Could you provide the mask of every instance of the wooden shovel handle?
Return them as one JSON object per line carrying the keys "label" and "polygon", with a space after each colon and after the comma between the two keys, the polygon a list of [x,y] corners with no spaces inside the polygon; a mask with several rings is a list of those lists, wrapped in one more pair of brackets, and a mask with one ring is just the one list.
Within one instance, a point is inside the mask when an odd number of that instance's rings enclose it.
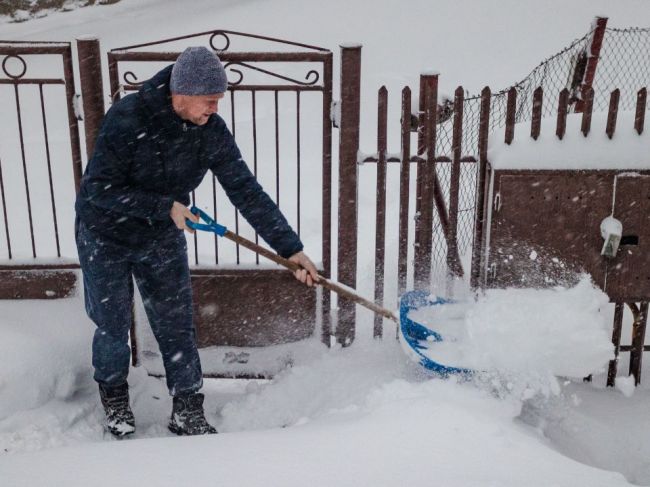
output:
{"label": "wooden shovel handle", "polygon": [[[351,289],[333,281],[329,280],[319,274],[317,284],[322,286],[353,302],[357,303],[378,314],[397,323],[398,320],[394,313],[387,309],[380,306],[375,303],[360,296]],[[262,247],[247,239],[227,230],[224,235],[224,237],[248,249],[258,253],[278,264],[294,272],[302,268],[300,265],[282,257]]]}

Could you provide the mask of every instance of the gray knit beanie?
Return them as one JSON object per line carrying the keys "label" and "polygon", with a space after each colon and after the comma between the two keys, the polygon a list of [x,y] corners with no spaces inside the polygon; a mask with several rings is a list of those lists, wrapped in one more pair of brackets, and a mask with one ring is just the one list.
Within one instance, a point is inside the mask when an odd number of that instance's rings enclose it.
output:
{"label": "gray knit beanie", "polygon": [[226,92],[228,85],[227,76],[223,66],[217,55],[205,47],[188,47],[178,57],[172,69],[170,81],[170,93],[185,95],[206,95]]}

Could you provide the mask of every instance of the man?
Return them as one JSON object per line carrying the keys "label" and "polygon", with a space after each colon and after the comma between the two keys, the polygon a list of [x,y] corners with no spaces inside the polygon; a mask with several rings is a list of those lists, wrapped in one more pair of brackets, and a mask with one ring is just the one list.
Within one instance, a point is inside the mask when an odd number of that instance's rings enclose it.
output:
{"label": "man", "polygon": [[216,112],[227,88],[227,77],[221,62],[214,53],[203,47],[190,47],[181,54],[174,65],[165,68],[144,84],[138,93],[129,95],[113,105],[106,115],[97,139],[94,153],[86,168],[76,202],[76,239],[83,277],[86,311],[97,327],[93,341],[93,364],[106,417],[106,427],[113,435],[122,436],[135,432],[135,424],[129,401],[127,378],[130,354],[128,343],[134,278],[142,297],[149,321],[160,348],[166,372],[166,381],[173,403],[169,429],[179,435],[217,433],[206,420],[203,409],[202,372],[196,344],[192,313],[192,296],[184,230],[190,232],[185,220],[199,220],[188,209],[190,192],[198,186],[209,169],[214,173],[232,202],[255,229],[279,254],[301,265],[295,277],[311,287],[317,279],[316,267],[302,251],[303,245],[276,205],[262,189],[244,162],[232,135]]}

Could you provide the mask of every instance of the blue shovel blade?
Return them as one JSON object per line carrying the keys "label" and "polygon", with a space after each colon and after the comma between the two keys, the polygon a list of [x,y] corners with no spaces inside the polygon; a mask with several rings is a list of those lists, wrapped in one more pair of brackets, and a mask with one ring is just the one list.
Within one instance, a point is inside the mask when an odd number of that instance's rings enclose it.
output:
{"label": "blue shovel blade", "polygon": [[441,334],[409,318],[408,315],[411,311],[425,307],[440,306],[454,303],[454,301],[432,296],[424,291],[410,291],[401,296],[400,303],[400,331],[403,347],[409,356],[427,369],[444,376],[448,376],[452,374],[471,374],[472,370],[436,362],[422,352],[429,349],[430,344],[445,340]]}

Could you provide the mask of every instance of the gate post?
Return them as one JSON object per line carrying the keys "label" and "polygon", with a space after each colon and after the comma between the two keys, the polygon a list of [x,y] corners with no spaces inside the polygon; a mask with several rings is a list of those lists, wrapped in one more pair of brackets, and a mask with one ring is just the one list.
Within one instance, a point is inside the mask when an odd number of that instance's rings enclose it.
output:
{"label": "gate post", "polygon": [[[338,230],[338,281],[356,290],[358,206],[357,192],[359,136],[360,108],[360,86],[361,44],[356,44],[341,45],[341,74],[340,79],[341,87],[339,165]],[[354,339],[356,311],[354,302],[340,300],[338,306],[338,316],[336,332],[337,342],[344,346],[350,345]]]}
{"label": "gate post", "polygon": [[77,39],[77,46],[83,106],[86,148],[88,160],[92,156],[95,142],[105,111],[103,93],[103,89],[100,46],[98,38],[92,37],[83,37]]}

